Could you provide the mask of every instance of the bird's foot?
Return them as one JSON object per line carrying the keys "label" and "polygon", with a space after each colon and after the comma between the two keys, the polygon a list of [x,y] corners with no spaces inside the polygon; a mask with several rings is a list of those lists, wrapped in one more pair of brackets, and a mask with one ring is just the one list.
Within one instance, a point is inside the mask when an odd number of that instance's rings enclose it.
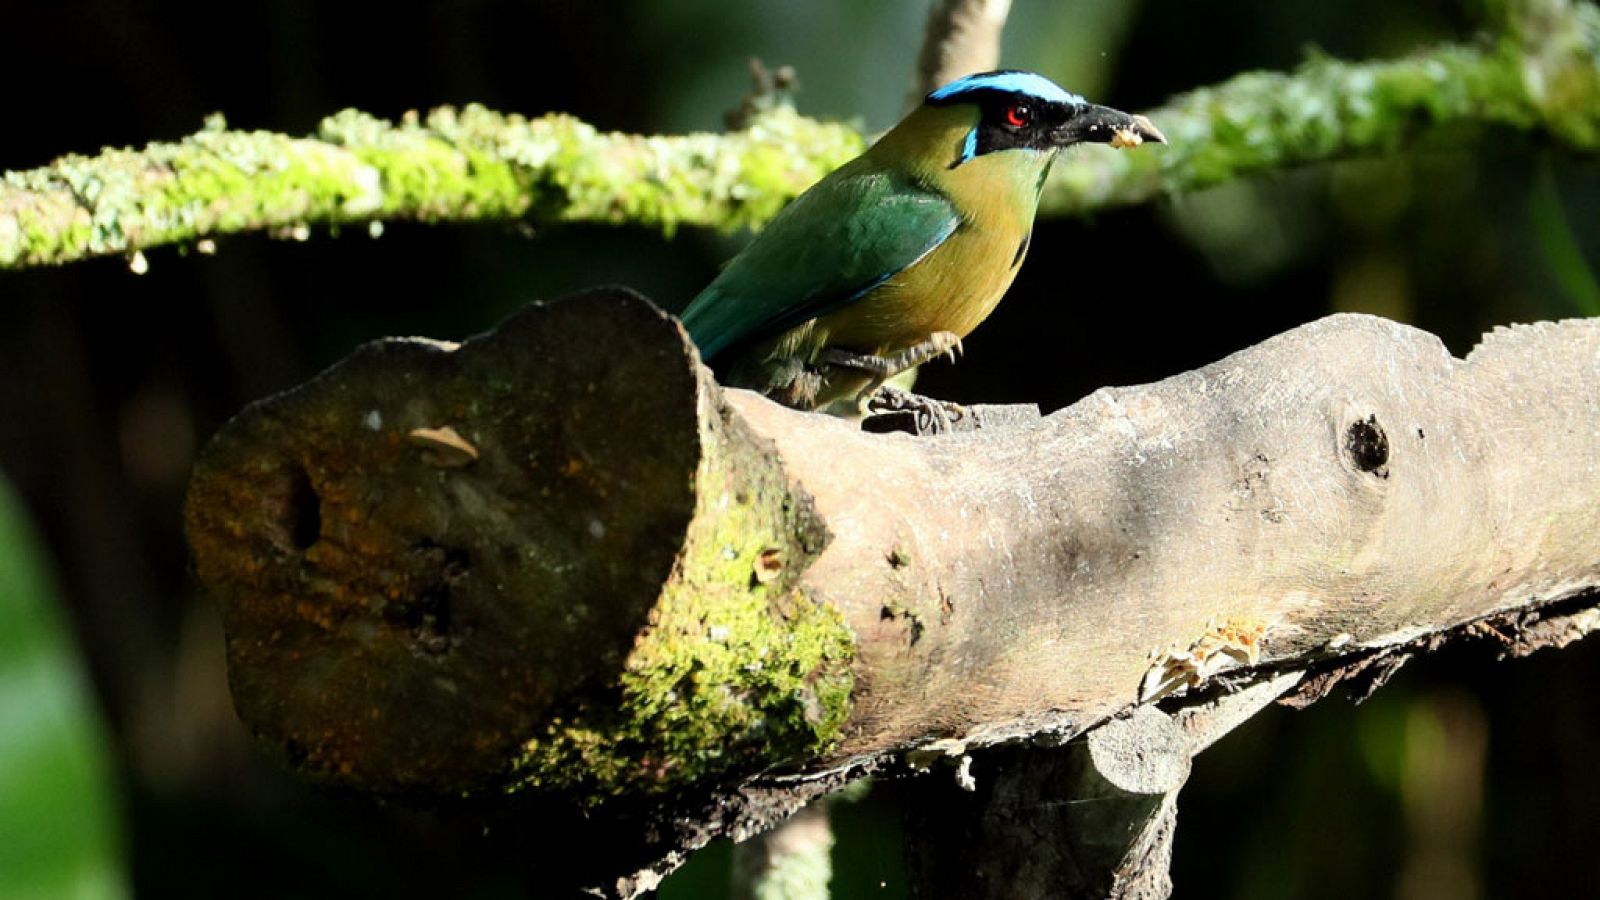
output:
{"label": "bird's foot", "polygon": [[932,398],[888,386],[880,386],[865,400],[865,410],[869,416],[862,428],[873,431],[899,430],[921,435],[949,433],[960,429],[958,424],[970,416],[970,411],[962,405]]}
{"label": "bird's foot", "polygon": [[960,337],[949,331],[935,332],[926,339],[889,358],[896,367],[895,374],[914,368],[942,356],[947,356],[952,364],[964,350]]}
{"label": "bird's foot", "polygon": [[854,369],[871,375],[875,382],[862,393],[863,397],[874,392],[883,381],[946,354],[953,362],[962,349],[961,338],[952,332],[940,331],[892,356],[880,356],[856,353],[836,348],[827,348],[818,356],[818,361],[832,366]]}

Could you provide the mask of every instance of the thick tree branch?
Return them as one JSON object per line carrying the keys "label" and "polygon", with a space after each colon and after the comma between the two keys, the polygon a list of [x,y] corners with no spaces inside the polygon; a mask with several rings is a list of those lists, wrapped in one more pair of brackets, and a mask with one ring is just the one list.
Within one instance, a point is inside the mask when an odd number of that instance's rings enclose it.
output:
{"label": "thick tree branch", "polygon": [[[1600,554],[1600,321],[1577,321],[1496,331],[1463,362],[1431,336],[1381,319],[1345,315],[1310,324],[1207,367],[1140,388],[1106,389],[1035,423],[937,438],[869,434],[711,383],[677,324],[624,291],[533,308],[461,347],[414,340],[376,343],[305,387],[247,410],[217,437],[196,469],[186,517],[200,578],[222,604],[235,700],[245,721],[305,774],[372,792],[447,797],[513,788],[523,797],[589,808],[596,823],[647,816],[649,846],[613,856],[616,893],[638,891],[689,848],[718,833],[747,834],[860,770],[957,765],[973,749],[1025,738],[1064,741],[1158,696],[1176,702],[1224,672],[1239,685],[1305,672],[1304,701],[1344,678],[1380,678],[1407,655],[1469,630],[1518,646],[1569,641],[1593,627]],[[1137,848],[1159,859],[1158,834]]]}
{"label": "thick tree branch", "polygon": [[[843,125],[816,123],[779,106],[760,117],[749,131],[654,138],[602,133],[570,117],[554,115],[529,120],[472,107],[393,124],[351,111],[328,119],[313,139],[224,130],[219,124],[179,142],[63,159],[41,169],[7,173],[0,183],[0,268],[52,264],[253,230],[303,233],[306,225],[363,223],[388,219],[633,223],[670,232],[680,224],[732,229],[766,222],[789,198],[862,149],[863,137]],[[1046,215],[1078,212],[1202,188],[1249,174],[1412,147],[1470,147],[1484,126],[1538,134],[1585,155],[1600,151],[1600,14],[1589,3],[1521,3],[1506,36],[1480,45],[1440,47],[1404,60],[1350,64],[1317,57],[1292,74],[1252,73],[1177,98],[1151,113],[1173,144],[1142,153],[1075,152],[1056,165],[1042,205]]]}

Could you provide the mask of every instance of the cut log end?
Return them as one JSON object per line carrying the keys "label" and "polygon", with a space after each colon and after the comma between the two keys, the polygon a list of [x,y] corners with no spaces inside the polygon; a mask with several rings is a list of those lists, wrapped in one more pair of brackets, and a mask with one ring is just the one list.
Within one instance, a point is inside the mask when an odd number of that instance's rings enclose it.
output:
{"label": "cut log end", "polygon": [[377,341],[302,387],[249,408],[220,432],[195,468],[186,520],[200,580],[222,607],[234,704],[245,723],[302,774],[372,793],[436,799],[518,788],[568,796],[587,804],[664,794],[689,783],[755,772],[821,753],[836,741],[850,708],[854,638],[838,611],[800,588],[800,575],[829,539],[806,494],[792,486],[771,445],[723,407],[721,395],[677,322],[633,292],[612,288],[530,307],[487,334],[457,345],[417,340]]}
{"label": "cut log end", "polygon": [[249,408],[217,436],[197,466],[188,498],[187,525],[199,577],[223,609],[233,696],[243,721],[305,773],[384,792],[467,790],[502,778],[526,741],[543,730],[566,696],[606,667],[620,669],[672,569],[695,511],[695,472],[700,460],[697,361],[674,321],[627,291],[599,291],[557,306],[532,306],[490,334],[457,346],[417,340],[384,341],[368,346],[315,381]]}

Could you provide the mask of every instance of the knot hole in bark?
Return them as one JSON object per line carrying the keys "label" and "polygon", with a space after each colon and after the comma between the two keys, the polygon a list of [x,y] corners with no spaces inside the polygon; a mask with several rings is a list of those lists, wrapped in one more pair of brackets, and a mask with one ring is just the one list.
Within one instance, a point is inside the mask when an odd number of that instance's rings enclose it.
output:
{"label": "knot hole in bark", "polygon": [[305,468],[296,465],[288,474],[283,491],[276,521],[280,544],[285,544],[298,552],[306,551],[319,540],[322,525],[319,496]]}
{"label": "knot hole in bark", "polygon": [[1359,470],[1383,479],[1388,478],[1389,441],[1382,427],[1378,423],[1374,414],[1362,419],[1358,419],[1347,427],[1345,434],[1345,449],[1353,465]]}

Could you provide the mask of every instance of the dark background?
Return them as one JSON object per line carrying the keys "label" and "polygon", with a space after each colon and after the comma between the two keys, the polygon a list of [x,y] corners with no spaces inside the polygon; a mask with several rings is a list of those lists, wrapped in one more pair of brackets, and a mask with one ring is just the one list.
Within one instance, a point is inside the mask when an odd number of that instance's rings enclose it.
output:
{"label": "dark background", "polygon": [[[358,229],[292,242],[249,236],[220,239],[215,257],[157,249],[140,277],[118,258],[0,276],[0,465],[39,531],[104,718],[120,805],[127,873],[136,894],[153,897],[539,896],[538,871],[479,835],[299,785],[250,747],[228,704],[218,621],[191,581],[179,524],[187,469],[198,446],[245,403],[300,382],[365,340],[402,333],[455,339],[486,328],[525,302],[603,283],[627,283],[676,308],[704,284],[744,237],[575,226],[528,235],[515,227],[389,225],[379,240]],[[2,8],[0,170],[36,167],[61,154],[180,137],[220,110],[233,126],[308,134],[321,117],[351,105],[381,116],[469,100],[518,112],[568,111],[601,127],[642,133],[716,128],[747,87],[746,57],[797,66],[800,109],[881,129],[894,121],[907,92],[927,2],[537,2],[188,4],[11,0]],[[1459,355],[1495,324],[1600,313],[1591,266],[1600,260],[1600,174],[1535,139],[1494,133],[1461,136],[1464,148],[1285,172],[1135,209],[1040,223],[1023,275],[957,366],[928,366],[920,389],[955,400],[1066,405],[1100,385],[1142,383],[1200,365],[1333,310],[1376,312],[1436,332]],[[1174,874],[1180,897],[1597,896],[1589,861],[1600,837],[1600,790],[1591,774],[1600,736],[1594,693],[1600,649],[1593,641],[1497,665],[1484,647],[1449,652],[1415,665],[1359,709],[1335,698],[1302,713],[1269,710],[1202,757],[1182,798]],[[1298,0],[1217,3],[1014,0],[1004,62],[1041,71],[1097,101],[1135,110],[1250,68],[1292,68],[1311,47],[1345,58],[1387,57],[1473,36],[1475,3]],[[837,896],[903,896],[896,811],[880,796],[840,806]],[[717,896],[728,851],[715,847],[667,886],[663,896]]]}

